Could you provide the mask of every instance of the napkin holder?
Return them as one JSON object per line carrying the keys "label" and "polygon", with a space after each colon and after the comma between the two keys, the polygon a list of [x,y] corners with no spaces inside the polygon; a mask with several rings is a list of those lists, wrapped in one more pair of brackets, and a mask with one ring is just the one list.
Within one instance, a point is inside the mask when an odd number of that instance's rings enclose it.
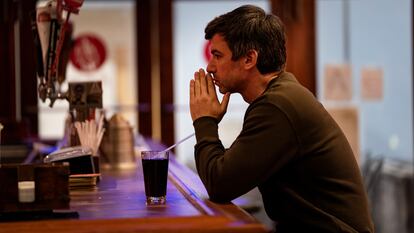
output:
{"label": "napkin holder", "polygon": [[46,211],[60,209],[69,209],[69,204],[70,200],[69,193],[69,168],[68,164],[53,164],[4,164],[0,165],[0,214],[18,212],[41,211]]}

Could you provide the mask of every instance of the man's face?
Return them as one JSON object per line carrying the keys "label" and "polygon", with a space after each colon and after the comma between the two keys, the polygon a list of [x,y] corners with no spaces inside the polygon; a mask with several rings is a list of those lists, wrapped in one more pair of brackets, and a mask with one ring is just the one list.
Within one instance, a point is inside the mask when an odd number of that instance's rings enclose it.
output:
{"label": "man's face", "polygon": [[212,57],[209,62],[207,66],[207,72],[211,73],[213,77],[215,83],[219,88],[220,93],[224,94],[228,92],[232,93],[239,92],[242,84],[241,81],[240,76],[242,69],[241,70],[240,59],[233,61],[232,58],[232,53],[222,35],[216,34],[211,38],[211,49]]}

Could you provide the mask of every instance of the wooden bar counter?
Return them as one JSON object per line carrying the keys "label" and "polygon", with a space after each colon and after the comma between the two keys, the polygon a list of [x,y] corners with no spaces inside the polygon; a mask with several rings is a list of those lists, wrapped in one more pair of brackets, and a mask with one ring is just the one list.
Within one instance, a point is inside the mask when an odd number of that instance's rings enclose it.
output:
{"label": "wooden bar counter", "polygon": [[132,170],[114,171],[105,170],[101,171],[101,179],[96,187],[83,189],[70,189],[70,208],[69,212],[76,213],[76,218],[4,222],[0,224],[0,232],[24,233],[29,232],[77,232],[81,233],[104,232],[114,232],[118,233],[129,232],[238,232],[250,232],[254,233],[267,232],[266,228],[247,213],[232,203],[224,204],[217,204],[208,200],[205,190],[198,176],[194,172],[170,158],[169,169],[169,177],[167,187],[167,201],[166,205],[154,207],[145,205],[145,192],[142,171],[140,161],[137,168]]}

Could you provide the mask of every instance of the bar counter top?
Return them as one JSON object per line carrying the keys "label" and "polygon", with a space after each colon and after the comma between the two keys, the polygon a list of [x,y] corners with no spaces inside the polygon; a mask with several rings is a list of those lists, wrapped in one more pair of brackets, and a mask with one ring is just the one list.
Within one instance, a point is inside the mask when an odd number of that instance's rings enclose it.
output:
{"label": "bar counter top", "polygon": [[167,186],[167,203],[162,206],[145,206],[145,194],[141,162],[137,163],[137,168],[130,170],[101,170],[101,178],[96,187],[70,189],[70,208],[69,212],[76,213],[76,218],[4,222],[0,223],[0,232],[11,232],[15,233],[32,232],[77,232],[81,233],[106,232],[187,232],[250,232],[254,233],[267,232],[266,227],[233,203],[219,204],[209,201],[205,189],[198,176],[193,171],[177,162],[174,158],[170,156],[169,169],[169,174]]}

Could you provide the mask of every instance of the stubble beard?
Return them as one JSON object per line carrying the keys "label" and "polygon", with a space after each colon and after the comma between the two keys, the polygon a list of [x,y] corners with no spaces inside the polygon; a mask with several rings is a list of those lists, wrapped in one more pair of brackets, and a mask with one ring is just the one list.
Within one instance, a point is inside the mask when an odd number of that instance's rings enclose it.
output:
{"label": "stubble beard", "polygon": [[231,88],[224,86],[226,84],[222,84],[224,83],[217,80],[218,79],[213,78],[215,86],[217,87],[220,93],[224,95],[225,94],[229,92],[232,93],[232,92]]}
{"label": "stubble beard", "polygon": [[219,91],[221,94],[225,94],[225,93],[229,92],[228,88],[224,87],[221,83],[216,83],[215,85],[217,86]]}
{"label": "stubble beard", "polygon": [[221,94],[224,94],[225,89],[219,81],[218,82],[214,75],[213,73],[212,78],[213,78],[214,84],[218,89]]}

